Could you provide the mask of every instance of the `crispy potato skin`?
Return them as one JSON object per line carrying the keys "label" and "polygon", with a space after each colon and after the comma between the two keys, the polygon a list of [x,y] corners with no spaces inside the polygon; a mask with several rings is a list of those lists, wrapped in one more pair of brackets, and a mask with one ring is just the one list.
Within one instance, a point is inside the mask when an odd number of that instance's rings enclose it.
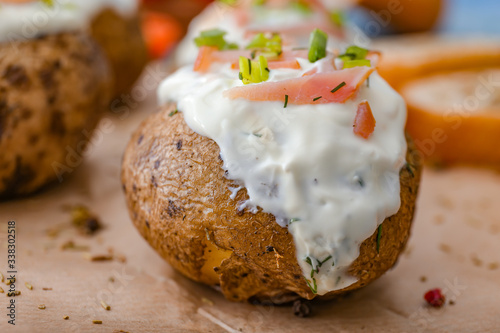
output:
{"label": "crispy potato skin", "polygon": [[[83,150],[102,113],[107,107],[111,94],[111,82],[107,62],[97,45],[88,36],[78,33],[47,36],[32,40],[0,44],[0,198],[11,198],[18,195],[29,194],[57,178],[53,163],[59,163],[67,166],[67,148],[78,152]],[[73,165],[68,168],[77,167]]]}
{"label": "crispy potato skin", "polygon": [[[175,268],[190,279],[208,284],[220,284],[221,290],[228,299],[234,301],[257,300],[270,300],[276,303],[283,303],[300,297],[310,299],[315,297],[306,284],[296,258],[293,238],[287,229],[279,226],[272,215],[265,213],[238,212],[237,204],[248,196],[245,190],[239,191],[236,200],[231,200],[228,188],[233,183],[225,177],[217,144],[212,140],[194,133],[186,124],[182,113],[168,116],[172,108],[164,107],[161,111],[147,119],[133,135],[124,155],[122,170],[122,180],[130,215],[136,227],[153,248]],[[408,239],[418,187],[421,168],[411,144],[407,158],[408,164],[401,172],[401,208],[397,214],[386,219],[383,224],[379,253],[377,253],[377,231],[362,243],[360,255],[350,268],[350,272],[359,278],[358,282],[343,290],[333,292],[320,297],[325,299],[362,287],[377,278],[394,265]],[[206,261],[211,263],[210,271],[206,269]]]}
{"label": "crispy potato skin", "polygon": [[138,16],[129,18],[123,17],[111,9],[106,9],[94,18],[90,28],[90,32],[92,36],[102,48],[108,59],[112,68],[115,84],[113,96],[115,97],[129,92],[133,85],[140,75],[148,60],[147,51],[140,29]]}

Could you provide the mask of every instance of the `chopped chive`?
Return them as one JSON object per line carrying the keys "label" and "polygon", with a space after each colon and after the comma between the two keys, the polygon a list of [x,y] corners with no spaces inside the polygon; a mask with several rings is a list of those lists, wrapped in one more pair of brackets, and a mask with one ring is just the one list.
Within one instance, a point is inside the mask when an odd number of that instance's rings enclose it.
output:
{"label": "chopped chive", "polygon": [[251,53],[251,59],[254,59],[256,55],[256,50],[253,50]]}
{"label": "chopped chive", "polygon": [[309,281],[310,280],[305,279],[307,284],[313,293],[313,294],[317,294],[317,286],[315,278],[312,278],[314,287],[314,289],[311,285]]}
{"label": "chopped chive", "polygon": [[309,44],[310,45],[309,49],[308,58],[311,63],[315,62],[320,59],[324,58],[326,55],[326,47],[328,39],[328,35],[324,32],[319,29],[315,29],[311,34]]}
{"label": "chopped chive", "polygon": [[322,96],[321,96],[314,98],[313,101],[316,101],[322,98]]}
{"label": "chopped chive", "polygon": [[253,74],[252,73],[252,67],[251,60],[250,59],[246,59],[248,60],[249,71],[249,75]]}
{"label": "chopped chive", "polygon": [[320,267],[326,262],[332,258],[332,255],[330,255],[322,261],[319,262],[318,265]]}
{"label": "chopped chive", "polygon": [[201,32],[199,36],[194,39],[195,44],[199,47],[204,46],[210,46],[217,47],[217,49],[222,50],[233,49],[237,49],[238,45],[233,43],[229,43],[224,39],[225,31],[215,28],[217,29],[206,30]]}
{"label": "chopped chive", "polygon": [[344,67],[342,68],[350,68],[364,66],[370,67],[371,65],[371,64],[370,60],[364,59],[361,59],[357,60],[349,60],[344,62]]}
{"label": "chopped chive", "polygon": [[379,253],[380,247],[380,243],[382,232],[382,225],[379,225],[378,230],[377,237],[377,241],[376,245],[377,253]]}
{"label": "chopped chive", "polygon": [[346,85],[346,82],[342,81],[344,82],[342,82],[333,89],[332,88],[331,93],[334,93]]}
{"label": "chopped chive", "polygon": [[243,76],[241,72],[239,72],[239,80],[243,80]]}
{"label": "chopped chive", "polygon": [[350,46],[347,48],[345,53],[339,56],[341,59],[354,60],[360,60],[365,59],[369,51],[366,49],[353,45],[354,46]]}
{"label": "chopped chive", "polygon": [[292,218],[291,220],[290,218],[288,225],[290,225],[290,224],[301,220],[298,218]]}
{"label": "chopped chive", "polygon": [[285,95],[285,99],[284,108],[286,108],[288,103],[288,100],[289,96],[287,95]]}
{"label": "chopped chive", "polygon": [[174,111],[170,112],[168,116],[171,117],[178,113],[178,111],[176,108]]}
{"label": "chopped chive", "polygon": [[270,69],[267,67],[265,67],[265,70],[268,72],[270,72]]}
{"label": "chopped chive", "polygon": [[370,86],[370,77],[368,77],[366,81],[366,85],[368,89]]}

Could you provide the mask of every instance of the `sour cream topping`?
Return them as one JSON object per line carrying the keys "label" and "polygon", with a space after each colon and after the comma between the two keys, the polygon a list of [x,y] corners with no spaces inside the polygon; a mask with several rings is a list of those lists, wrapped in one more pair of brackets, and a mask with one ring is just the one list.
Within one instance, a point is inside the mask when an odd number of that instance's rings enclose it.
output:
{"label": "sour cream topping", "polygon": [[138,0],[53,0],[53,5],[48,5],[41,1],[35,1],[17,4],[0,2],[0,42],[7,42],[17,40],[24,40],[34,38],[40,35],[53,34],[84,29],[88,27],[94,17],[99,14],[102,10],[110,8],[115,10],[119,14],[125,16],[132,16],[137,10],[138,4]]}
{"label": "sour cream topping", "polygon": [[[187,35],[178,46],[175,56],[175,63],[180,66],[193,63],[196,59],[198,52],[194,40],[202,31],[217,28],[226,31],[225,39],[230,42],[236,43],[245,47],[249,40],[246,31],[265,31],[286,30],[306,24],[310,24],[310,29],[304,29],[304,33],[301,34],[296,31],[292,35],[282,34],[286,40],[293,39],[293,45],[298,46],[308,46],[309,32],[313,30],[316,24],[328,25],[332,22],[325,22],[325,14],[317,11],[309,12],[304,13],[294,7],[278,8],[268,8],[264,6],[253,6],[251,4],[247,10],[248,14],[251,18],[247,24],[242,24],[239,20],[238,9],[216,1],[210,5],[190,23]],[[329,36],[329,44],[337,43],[341,40],[334,36]],[[349,26],[345,30],[347,34],[346,40],[350,40],[352,36]]]}
{"label": "sour cream topping", "polygon": [[[223,91],[241,85],[237,70],[231,69],[229,64],[213,64],[210,73],[202,74],[193,71],[191,66],[181,68],[162,83],[158,91],[159,103],[176,102],[187,123],[195,132],[212,139],[219,145],[224,168],[236,185],[247,189],[249,197],[248,201],[240,203],[240,207],[256,211],[257,206],[274,215],[281,226],[288,227],[294,238],[298,263],[313,289],[315,281],[319,295],[347,287],[357,280],[348,273],[348,268],[359,255],[360,244],[375,232],[384,219],[396,213],[400,206],[399,172],[405,162],[406,144],[404,132],[406,117],[405,101],[375,72],[369,79],[369,87],[364,83],[356,97],[346,102],[310,105],[296,105],[273,101],[255,102],[244,99],[228,99],[223,96]],[[368,100],[377,123],[374,132],[368,141],[353,134],[353,124],[359,102]],[[271,70],[269,81],[276,81],[299,77],[316,66],[320,72],[326,62],[332,62],[331,55],[313,64],[306,59],[299,59],[301,70],[287,69]],[[321,267],[311,280],[311,270],[317,268],[322,261]]]}

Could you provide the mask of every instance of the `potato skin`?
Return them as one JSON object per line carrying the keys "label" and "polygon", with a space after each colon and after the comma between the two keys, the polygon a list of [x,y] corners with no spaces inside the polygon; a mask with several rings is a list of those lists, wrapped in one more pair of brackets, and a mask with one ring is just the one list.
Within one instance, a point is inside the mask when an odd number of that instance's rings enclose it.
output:
{"label": "potato skin", "polygon": [[110,63],[115,83],[113,97],[117,97],[121,94],[128,93],[140,75],[148,60],[147,51],[140,29],[139,20],[137,16],[128,18],[120,15],[111,9],[105,9],[93,19],[90,29],[90,34],[102,48]]}
{"label": "potato skin", "polygon": [[[131,218],[136,227],[153,248],[176,269],[193,280],[212,285],[219,284],[224,295],[230,300],[237,301],[256,300],[269,300],[275,303],[287,302],[300,297],[312,300],[315,296],[306,284],[296,258],[293,238],[287,229],[279,226],[272,215],[259,211],[256,215],[248,211],[238,212],[238,203],[248,197],[245,190],[240,190],[235,200],[231,200],[228,188],[233,183],[225,177],[217,144],[212,140],[194,133],[186,124],[182,113],[169,116],[172,108],[164,107],[160,112],[149,117],[132,136],[125,153],[122,168],[122,181]],[[346,289],[332,292],[319,298],[326,299],[362,287],[378,277],[394,265],[408,238],[417,194],[421,167],[411,144],[407,158],[409,165],[401,170],[401,208],[397,214],[386,219],[383,224],[379,253],[377,253],[377,231],[361,245],[361,254],[350,268],[350,273],[358,277],[359,281]],[[207,271],[206,262],[210,263]]]}
{"label": "potato skin", "polygon": [[109,101],[111,90],[111,84],[108,65],[98,46],[88,36],[78,33],[69,33],[42,37],[37,39],[0,44],[0,198],[9,198],[30,193],[58,178],[52,164],[59,163],[66,165],[67,147],[78,151],[83,149]]}

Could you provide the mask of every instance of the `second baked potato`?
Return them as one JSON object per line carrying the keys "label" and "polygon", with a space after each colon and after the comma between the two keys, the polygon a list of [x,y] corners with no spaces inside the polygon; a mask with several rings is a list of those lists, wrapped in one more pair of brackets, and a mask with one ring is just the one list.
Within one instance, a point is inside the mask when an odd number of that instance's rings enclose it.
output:
{"label": "second baked potato", "polygon": [[8,198],[33,192],[59,177],[65,177],[76,167],[84,149],[102,113],[106,110],[111,94],[112,82],[108,65],[98,45],[84,33],[66,33],[42,37],[37,39],[0,44],[0,198]]}

